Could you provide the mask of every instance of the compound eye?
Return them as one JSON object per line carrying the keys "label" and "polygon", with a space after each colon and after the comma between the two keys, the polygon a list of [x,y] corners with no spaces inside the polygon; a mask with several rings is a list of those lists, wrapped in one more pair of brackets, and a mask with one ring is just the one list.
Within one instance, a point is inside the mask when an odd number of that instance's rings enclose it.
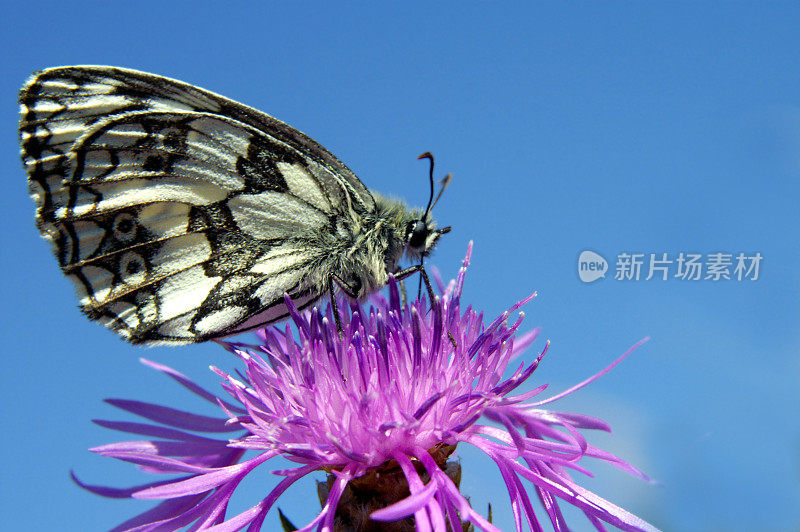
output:
{"label": "compound eye", "polygon": [[423,248],[429,232],[427,226],[422,220],[417,220],[412,227],[408,243],[410,247],[417,249]]}

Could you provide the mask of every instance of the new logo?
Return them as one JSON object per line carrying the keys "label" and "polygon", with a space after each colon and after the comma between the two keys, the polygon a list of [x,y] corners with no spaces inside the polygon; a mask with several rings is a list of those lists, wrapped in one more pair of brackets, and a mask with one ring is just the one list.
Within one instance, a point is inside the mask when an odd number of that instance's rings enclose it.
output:
{"label": "new logo", "polygon": [[608,269],[608,263],[602,256],[592,251],[586,250],[581,252],[578,261],[578,273],[580,280],[586,283],[590,283],[596,281],[597,279],[604,278]]}

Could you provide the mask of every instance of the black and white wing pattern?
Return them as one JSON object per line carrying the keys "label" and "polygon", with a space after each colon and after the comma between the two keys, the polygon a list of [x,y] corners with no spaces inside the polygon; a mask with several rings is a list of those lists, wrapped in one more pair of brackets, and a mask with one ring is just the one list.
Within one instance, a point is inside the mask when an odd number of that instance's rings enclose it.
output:
{"label": "black and white wing pattern", "polygon": [[85,315],[110,327],[132,343],[160,344],[197,342],[241,332],[285,317],[284,293],[289,293],[300,307],[319,298],[318,290],[304,282],[314,258],[295,236],[326,229],[342,210],[368,212],[374,209],[374,199],[357,177],[340,161],[310,138],[264,113],[186,83],[132,70],[101,66],[49,68],[32,76],[20,92],[21,115],[20,130],[23,162],[29,176],[30,192],[37,204],[37,224],[43,236],[51,242],[63,272],[75,283]]}

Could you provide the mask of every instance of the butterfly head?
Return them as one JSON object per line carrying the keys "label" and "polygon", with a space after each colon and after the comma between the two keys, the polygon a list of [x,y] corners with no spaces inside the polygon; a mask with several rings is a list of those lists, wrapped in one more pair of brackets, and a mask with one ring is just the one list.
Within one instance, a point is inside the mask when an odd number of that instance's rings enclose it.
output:
{"label": "butterfly head", "polygon": [[434,190],[433,171],[434,163],[433,156],[427,152],[418,157],[419,159],[426,158],[430,160],[430,196],[428,204],[424,212],[419,218],[408,223],[406,230],[406,254],[412,258],[422,258],[429,254],[442,234],[447,234],[451,229],[450,225],[441,229],[436,229],[436,225],[431,216],[431,211],[440,198],[453,176],[449,173],[440,183],[441,187],[438,194],[434,200]]}
{"label": "butterfly head", "polygon": [[408,224],[406,236],[406,251],[409,257],[424,257],[432,250],[441,235],[448,233],[451,229],[450,225],[441,229],[435,229],[435,223],[431,218],[427,216],[427,219],[419,219]]}

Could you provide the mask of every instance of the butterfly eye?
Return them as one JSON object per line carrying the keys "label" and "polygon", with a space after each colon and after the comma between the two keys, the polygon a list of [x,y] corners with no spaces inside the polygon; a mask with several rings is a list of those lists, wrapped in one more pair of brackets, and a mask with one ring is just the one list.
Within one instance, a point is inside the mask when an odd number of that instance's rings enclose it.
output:
{"label": "butterfly eye", "polygon": [[427,225],[421,220],[416,220],[410,228],[408,242],[409,246],[415,249],[420,249],[424,247],[429,231]]}

